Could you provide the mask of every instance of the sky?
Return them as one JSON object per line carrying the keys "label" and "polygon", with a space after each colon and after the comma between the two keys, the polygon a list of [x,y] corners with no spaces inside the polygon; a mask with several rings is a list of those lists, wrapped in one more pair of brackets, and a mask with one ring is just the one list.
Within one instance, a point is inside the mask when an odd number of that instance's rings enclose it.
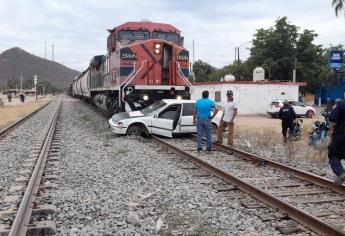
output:
{"label": "sky", "polygon": [[[168,23],[180,29],[185,39],[185,47],[192,53],[192,42],[195,41],[195,60],[200,59],[220,68],[233,62],[235,47],[252,40],[257,29],[271,27],[279,17],[287,16],[289,21],[303,29],[313,30],[319,35],[315,43],[328,47],[330,45],[345,44],[345,19],[342,14],[337,18],[331,5],[331,0],[292,0],[288,1],[276,0],[159,0],[1,0],[0,7],[0,52],[13,47],[19,47],[31,53],[44,58],[45,54],[45,41],[47,45],[47,58],[51,60],[51,45],[54,44],[54,54],[55,60],[71,68],[81,71],[86,69],[93,55],[106,54],[106,39],[108,35],[107,30],[128,21],[135,21],[148,20],[154,22]],[[250,44],[240,47],[241,60],[248,57]]]}

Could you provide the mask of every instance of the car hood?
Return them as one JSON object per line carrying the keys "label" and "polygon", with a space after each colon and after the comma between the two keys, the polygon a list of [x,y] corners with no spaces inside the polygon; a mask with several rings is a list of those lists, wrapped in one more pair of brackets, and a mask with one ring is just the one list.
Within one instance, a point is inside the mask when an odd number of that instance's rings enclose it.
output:
{"label": "car hood", "polygon": [[133,111],[131,112],[121,112],[113,115],[112,118],[113,121],[116,122],[126,119],[136,117],[140,117],[145,116],[139,111]]}

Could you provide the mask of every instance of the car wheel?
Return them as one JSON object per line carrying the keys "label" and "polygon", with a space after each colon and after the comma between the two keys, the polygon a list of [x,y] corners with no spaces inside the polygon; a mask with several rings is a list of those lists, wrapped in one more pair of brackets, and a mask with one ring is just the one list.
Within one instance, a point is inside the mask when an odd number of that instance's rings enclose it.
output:
{"label": "car wheel", "polygon": [[142,128],[140,126],[136,125],[133,125],[129,127],[126,133],[127,135],[132,136],[142,136],[143,134]]}
{"label": "car wheel", "polygon": [[312,118],[314,116],[314,112],[312,110],[308,110],[310,111],[307,111],[306,116],[308,118]]}

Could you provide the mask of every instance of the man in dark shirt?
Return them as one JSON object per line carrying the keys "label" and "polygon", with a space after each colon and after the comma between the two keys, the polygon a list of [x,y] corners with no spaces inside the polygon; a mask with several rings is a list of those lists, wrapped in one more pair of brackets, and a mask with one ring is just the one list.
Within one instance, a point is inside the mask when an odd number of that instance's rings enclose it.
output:
{"label": "man in dark shirt", "polygon": [[296,118],[296,114],[292,106],[291,107],[289,103],[286,99],[286,101],[284,101],[284,104],[282,108],[280,108],[279,113],[279,117],[282,121],[282,132],[284,140],[284,143],[288,142],[287,141],[287,130],[288,128],[290,133],[291,133],[293,129],[293,122]]}
{"label": "man in dark shirt", "polygon": [[329,117],[329,121],[332,122],[333,126],[332,141],[328,148],[328,153],[329,163],[333,172],[337,177],[334,183],[341,184],[345,181],[345,172],[340,159],[344,159],[345,149],[345,105],[344,101],[338,103],[332,111]]}

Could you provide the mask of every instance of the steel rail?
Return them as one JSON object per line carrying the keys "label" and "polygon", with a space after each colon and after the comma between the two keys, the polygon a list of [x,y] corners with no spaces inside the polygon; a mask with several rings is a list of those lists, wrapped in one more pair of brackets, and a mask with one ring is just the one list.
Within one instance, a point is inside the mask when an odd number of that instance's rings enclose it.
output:
{"label": "steel rail", "polygon": [[287,214],[292,219],[308,228],[313,231],[322,235],[337,236],[345,236],[345,231],[342,230],[308,213],[261,190],[250,184],[245,182],[238,178],[202,160],[155,136],[152,136],[153,140],[166,147],[170,150],[179,155],[188,159],[206,171],[228,183],[237,186],[241,190],[245,192],[255,198],[273,208],[277,208],[282,212]]}
{"label": "steel rail", "polygon": [[16,215],[10,231],[9,236],[27,235],[26,234],[30,220],[33,207],[39,187],[41,180],[44,168],[47,158],[57,122],[62,104],[62,100],[60,100],[57,108],[54,115],[50,121],[50,126],[46,134],[44,143],[42,145],[40,154],[29,182]]}
{"label": "steel rail", "polygon": [[48,102],[42,106],[38,108],[24,117],[13,123],[9,125],[0,131],[0,139],[16,127],[35,114],[39,111],[41,110],[51,103],[53,101],[49,101],[51,102]]}
{"label": "steel rail", "polygon": [[345,186],[336,184],[332,181],[320,176],[300,170],[299,169],[282,164],[275,161],[264,158],[235,148],[216,143],[214,143],[215,146],[224,150],[230,153],[234,153],[241,157],[246,159],[247,160],[266,165],[279,169],[285,172],[287,172],[292,176],[308,181],[320,186],[331,189],[336,192],[340,193],[345,194]]}

